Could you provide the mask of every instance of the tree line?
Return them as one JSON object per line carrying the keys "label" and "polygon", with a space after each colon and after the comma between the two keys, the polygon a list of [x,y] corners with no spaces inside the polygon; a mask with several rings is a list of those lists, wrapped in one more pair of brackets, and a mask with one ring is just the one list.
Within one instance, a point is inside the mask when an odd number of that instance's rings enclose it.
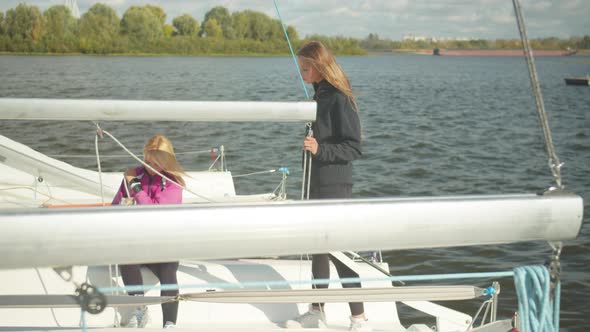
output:
{"label": "tree line", "polygon": [[[247,10],[231,13],[223,6],[214,7],[207,12],[202,23],[189,14],[183,14],[172,19],[170,24],[166,23],[167,14],[161,7],[150,5],[129,7],[121,17],[108,5],[97,3],[77,20],[66,6],[53,6],[43,12],[37,6],[21,4],[5,13],[0,11],[0,52],[16,53],[99,54],[160,54],[183,55],[220,55],[287,54],[289,50],[280,21],[260,12]],[[393,51],[406,49],[419,50],[439,48],[448,49],[512,49],[521,47],[518,39],[476,40],[409,40],[397,41],[379,38],[378,34],[371,34],[363,39],[314,35],[301,39],[295,28],[289,25],[286,29],[295,50],[308,40],[320,40],[337,54],[360,55],[370,51]],[[590,35],[574,37],[565,40],[553,37],[530,40],[534,49],[590,49]]]}
{"label": "tree line", "polygon": [[[25,53],[39,53],[125,54],[226,55],[287,54],[289,50],[281,22],[262,13],[250,10],[230,13],[227,8],[220,6],[213,8],[206,13],[202,23],[189,14],[183,14],[172,19],[172,24],[165,23],[167,15],[161,7],[150,5],[129,7],[120,19],[114,9],[105,4],[97,3],[78,19],[74,18],[67,6],[55,5],[43,12],[37,6],[21,4],[5,13],[0,12],[0,52]],[[355,39],[339,37],[310,36],[321,39],[340,54],[365,54]],[[286,30],[296,49],[310,38],[300,39],[296,29],[287,25]]]}
{"label": "tree line", "polygon": [[[486,40],[482,39],[462,40],[434,40],[430,39],[422,40],[412,40],[394,41],[390,39],[382,39],[376,34],[369,34],[369,36],[358,43],[363,49],[371,51],[419,50],[431,50],[435,48],[446,49],[522,49],[522,44],[520,39],[506,39]],[[577,50],[586,49],[590,49],[590,35],[576,37],[572,37],[568,39],[561,39],[554,37],[531,39],[530,41],[532,49],[555,50],[560,50],[573,49]]]}

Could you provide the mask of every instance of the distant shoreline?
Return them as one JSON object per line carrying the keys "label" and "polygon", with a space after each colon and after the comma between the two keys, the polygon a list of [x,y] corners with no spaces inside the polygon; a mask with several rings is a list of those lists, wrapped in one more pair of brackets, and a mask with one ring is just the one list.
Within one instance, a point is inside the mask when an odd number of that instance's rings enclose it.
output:
{"label": "distant shoreline", "polygon": [[[1,51],[0,55],[29,56],[81,56],[104,57],[279,57],[292,56],[288,53],[242,53],[206,54],[186,54],[164,53],[124,53],[102,54],[74,53],[49,53],[27,52],[9,52]],[[432,55],[432,49],[394,49],[390,50],[364,50],[368,53],[360,56],[368,56],[385,54],[408,55]],[[590,49],[581,49],[577,51],[576,55],[590,55]],[[337,56],[359,56],[358,54],[337,54]],[[457,49],[460,50],[469,50],[467,49]]]}
{"label": "distant shoreline", "polygon": [[158,53],[124,53],[102,54],[74,53],[50,53],[28,52],[0,52],[0,56],[5,55],[28,56],[80,56],[103,57],[173,57],[171,56],[178,57],[276,57],[291,56],[287,53],[252,53],[236,54],[232,53],[222,54],[190,54]]}

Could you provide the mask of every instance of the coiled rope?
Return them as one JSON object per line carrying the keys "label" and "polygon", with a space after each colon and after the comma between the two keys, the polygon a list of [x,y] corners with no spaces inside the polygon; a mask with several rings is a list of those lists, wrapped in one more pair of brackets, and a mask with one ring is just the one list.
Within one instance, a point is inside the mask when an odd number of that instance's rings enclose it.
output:
{"label": "coiled rope", "polygon": [[525,332],[555,332],[559,331],[560,283],[558,279],[555,285],[554,294],[551,294],[551,280],[548,269],[545,266],[539,265],[529,266],[518,267],[514,269],[514,277],[516,289],[519,301],[520,331]]}

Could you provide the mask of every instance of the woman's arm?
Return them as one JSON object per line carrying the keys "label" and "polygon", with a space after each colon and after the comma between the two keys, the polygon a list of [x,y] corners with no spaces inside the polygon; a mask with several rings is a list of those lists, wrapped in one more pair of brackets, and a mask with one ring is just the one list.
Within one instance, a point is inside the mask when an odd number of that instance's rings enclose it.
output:
{"label": "woman's arm", "polygon": [[[131,180],[132,179],[136,176],[137,172],[135,168],[130,168],[126,170],[124,174],[124,178],[121,184],[117,193],[113,199],[111,205],[119,205],[122,199],[127,197],[127,188],[126,188]],[[131,190],[130,193],[132,194]]]}
{"label": "woman's arm", "polygon": [[125,198],[126,196],[126,194],[124,186],[126,186],[127,185],[125,180],[123,180],[120,186],[118,191],[114,197],[112,201],[111,205],[116,205],[120,204],[120,203],[124,196]]}
{"label": "woman's arm", "polygon": [[137,193],[132,193],[132,197],[134,197],[137,203],[141,205],[156,204],[182,204],[182,189],[176,185],[168,181],[167,181],[163,191],[161,188],[157,189],[152,197],[147,193],[147,188]]}

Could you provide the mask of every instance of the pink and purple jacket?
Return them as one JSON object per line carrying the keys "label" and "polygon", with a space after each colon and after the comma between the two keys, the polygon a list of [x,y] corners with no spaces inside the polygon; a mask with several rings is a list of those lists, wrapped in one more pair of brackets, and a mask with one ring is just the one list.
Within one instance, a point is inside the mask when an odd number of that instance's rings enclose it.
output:
{"label": "pink and purple jacket", "polygon": [[[137,205],[166,204],[182,204],[182,188],[179,187],[171,182],[164,179],[160,176],[156,174],[152,177],[146,172],[144,167],[138,167],[136,170],[136,176],[140,181],[143,190],[137,193],[130,190],[130,194],[135,200]],[[124,179],[119,189],[112,202],[112,205],[118,205],[123,198],[127,197],[127,191],[125,187],[127,184]],[[175,180],[174,176],[164,173],[168,178]]]}

